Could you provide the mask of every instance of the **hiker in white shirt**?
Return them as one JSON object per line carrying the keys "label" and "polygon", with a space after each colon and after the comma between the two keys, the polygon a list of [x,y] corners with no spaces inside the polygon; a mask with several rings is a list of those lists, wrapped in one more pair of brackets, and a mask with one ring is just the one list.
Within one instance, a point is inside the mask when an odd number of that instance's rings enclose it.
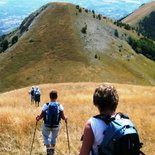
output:
{"label": "hiker in white shirt", "polygon": [[[107,126],[102,120],[97,119],[93,117],[91,117],[87,122],[85,126],[84,132],[82,145],[80,150],[80,154],[78,155],[98,155],[98,146],[102,141],[104,137],[103,133],[105,130]],[[112,86],[102,84],[104,85],[102,85],[95,89],[95,91],[93,95],[93,103],[98,110],[100,115],[101,114],[111,116],[115,114],[115,111],[117,107],[119,98],[116,89]]]}

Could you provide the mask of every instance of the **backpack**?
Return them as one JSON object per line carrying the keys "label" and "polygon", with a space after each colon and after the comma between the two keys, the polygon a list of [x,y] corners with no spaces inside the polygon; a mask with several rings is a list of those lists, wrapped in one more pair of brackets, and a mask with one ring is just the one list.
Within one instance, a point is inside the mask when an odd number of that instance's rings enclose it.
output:
{"label": "backpack", "polygon": [[[116,115],[112,117],[111,116],[99,115],[93,117],[102,120],[108,125],[106,130],[103,132],[104,136],[104,137],[101,143],[98,147],[98,155],[146,155],[139,149],[142,147],[142,143],[140,143],[139,136],[137,131],[134,125],[127,115],[125,115],[121,113],[117,113]],[[116,118],[117,115],[119,115],[119,118]]]}
{"label": "backpack", "polygon": [[31,92],[31,96],[34,96],[34,89],[32,89]]}
{"label": "backpack", "polygon": [[60,118],[60,113],[59,106],[61,105],[55,102],[50,102],[52,103],[45,103],[49,106],[48,107],[44,112],[43,110],[43,117],[44,123],[46,127],[55,128],[59,126],[60,121],[61,117]]}

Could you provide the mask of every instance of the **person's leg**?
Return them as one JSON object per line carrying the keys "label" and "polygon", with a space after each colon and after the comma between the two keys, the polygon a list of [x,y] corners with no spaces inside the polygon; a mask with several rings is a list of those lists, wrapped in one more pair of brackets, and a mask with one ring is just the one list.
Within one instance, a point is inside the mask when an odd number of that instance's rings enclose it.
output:
{"label": "person's leg", "polygon": [[47,155],[53,155],[54,154],[53,149],[49,148],[47,148]]}
{"label": "person's leg", "polygon": [[38,106],[39,108],[40,99],[40,95],[38,95]]}
{"label": "person's leg", "polygon": [[34,99],[32,95],[31,98],[31,104],[33,104]]}
{"label": "person's leg", "polygon": [[35,104],[36,107],[37,105],[37,95],[36,93],[34,98]]}
{"label": "person's leg", "polygon": [[54,153],[56,142],[59,130],[59,126],[58,128],[52,128],[52,135],[51,144],[52,152],[53,154],[51,155],[55,154]]}
{"label": "person's leg", "polygon": [[51,129],[47,127],[46,128],[44,124],[43,123],[42,132],[44,143],[46,147],[47,151],[47,155],[52,155],[51,142],[51,138],[52,134],[51,133]]}

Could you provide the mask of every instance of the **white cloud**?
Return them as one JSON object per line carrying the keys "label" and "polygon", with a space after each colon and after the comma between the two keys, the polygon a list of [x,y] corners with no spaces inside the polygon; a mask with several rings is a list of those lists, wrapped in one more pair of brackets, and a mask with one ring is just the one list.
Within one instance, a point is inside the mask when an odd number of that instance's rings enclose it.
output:
{"label": "white cloud", "polygon": [[0,0],[0,6],[5,4],[8,3],[8,0]]}
{"label": "white cloud", "polygon": [[137,4],[141,4],[141,1],[139,0],[121,0],[122,2],[129,3]]}
{"label": "white cloud", "polygon": [[[96,6],[97,5],[111,4],[113,3],[117,4],[122,3],[128,3],[132,4],[130,3],[135,4],[141,5],[139,4],[143,3],[139,0],[89,0],[89,4],[90,3]],[[85,2],[82,3],[85,4]]]}
{"label": "white cloud", "polygon": [[123,2],[128,3],[141,4],[141,0],[91,0],[94,1],[96,4],[96,2],[99,3],[103,4],[110,3],[118,3]]}

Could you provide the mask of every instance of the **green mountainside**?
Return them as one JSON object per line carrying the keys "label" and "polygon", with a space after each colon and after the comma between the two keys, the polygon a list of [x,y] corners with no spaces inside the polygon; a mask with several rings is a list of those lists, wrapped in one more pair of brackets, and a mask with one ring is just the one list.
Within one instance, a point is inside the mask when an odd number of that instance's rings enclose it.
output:
{"label": "green mountainside", "polygon": [[82,7],[67,3],[49,3],[38,10],[25,19],[17,30],[5,36],[1,36],[0,43],[1,50],[0,57],[0,91],[5,91],[31,85],[46,83],[80,82],[86,82],[90,81],[99,82],[109,82],[126,83],[138,85],[155,85],[155,62],[141,54],[135,52],[129,44],[129,38],[139,39],[140,37],[135,30],[125,28],[116,24],[112,19],[96,14],[94,10],[89,10],[82,8]]}
{"label": "green mountainside", "polygon": [[137,29],[138,32],[142,34],[146,37],[151,38],[149,39],[155,40],[155,2],[153,1],[154,2],[147,3],[143,5],[138,9],[128,16],[126,18],[122,19],[122,22],[128,24],[136,29]]}

